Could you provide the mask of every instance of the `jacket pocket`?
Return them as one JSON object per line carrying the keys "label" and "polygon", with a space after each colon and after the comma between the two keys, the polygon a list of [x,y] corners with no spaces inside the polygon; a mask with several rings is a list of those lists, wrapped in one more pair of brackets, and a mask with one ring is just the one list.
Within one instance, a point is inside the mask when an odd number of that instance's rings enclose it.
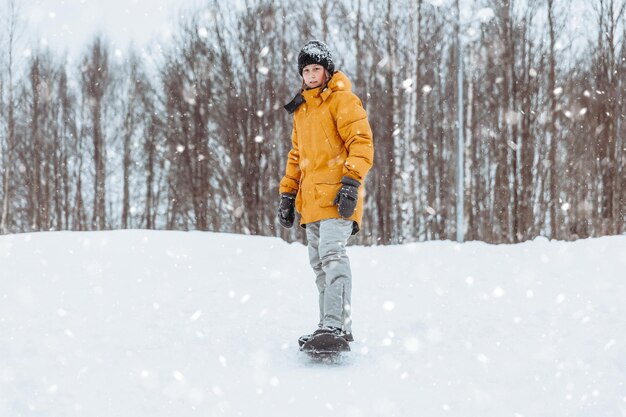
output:
{"label": "jacket pocket", "polygon": [[315,198],[317,203],[319,207],[330,207],[334,206],[333,202],[341,186],[341,182],[331,183],[315,183]]}

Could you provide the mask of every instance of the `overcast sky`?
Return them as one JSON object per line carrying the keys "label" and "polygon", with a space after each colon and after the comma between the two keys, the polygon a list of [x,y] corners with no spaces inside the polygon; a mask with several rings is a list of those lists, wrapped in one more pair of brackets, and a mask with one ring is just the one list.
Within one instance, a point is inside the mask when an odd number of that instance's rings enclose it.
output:
{"label": "overcast sky", "polygon": [[72,57],[81,52],[93,35],[99,32],[104,33],[114,49],[118,48],[123,51],[133,41],[138,47],[144,47],[150,41],[157,42],[168,39],[174,28],[173,23],[177,21],[181,6],[188,6],[196,3],[196,0],[18,0],[21,13],[27,27],[25,35],[28,45],[50,45],[54,50],[61,51],[67,50]]}
{"label": "overcast sky", "polygon": [[[149,47],[153,52],[159,44],[166,43],[174,31],[181,11],[188,10],[194,5],[202,4],[202,0],[17,0],[25,27],[25,36],[20,44],[28,55],[30,50],[38,45],[44,46],[48,45],[57,52],[69,51],[69,61],[79,56],[96,33],[103,33],[109,41],[112,51],[120,57],[132,41],[140,49]],[[583,6],[587,0],[573,0],[566,16],[561,16],[567,23],[565,43],[576,39],[586,46],[585,34],[579,33],[581,27],[595,26],[595,21]],[[475,1],[461,1],[469,9],[463,19],[467,21],[476,18]],[[436,6],[449,5],[452,0],[425,0]],[[227,0],[236,8],[241,7],[241,1]],[[5,6],[6,0],[0,0]]]}

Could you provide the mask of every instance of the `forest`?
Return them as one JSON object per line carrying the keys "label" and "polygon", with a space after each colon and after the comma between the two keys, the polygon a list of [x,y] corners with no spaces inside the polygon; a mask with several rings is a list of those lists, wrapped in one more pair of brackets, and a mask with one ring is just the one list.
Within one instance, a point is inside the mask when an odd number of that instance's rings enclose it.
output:
{"label": "forest", "polygon": [[625,233],[626,221],[626,127],[624,123],[626,83],[626,0],[449,0],[312,0],[307,8],[295,0],[246,0],[234,8],[228,2],[209,0],[183,14],[170,44],[151,49],[112,50],[105,35],[86,40],[82,55],[74,60],[51,48],[31,46],[25,54],[19,38],[27,29],[17,0],[2,0],[0,16],[0,233],[129,229],[192,230],[282,237],[290,242],[304,240],[301,228],[283,229],[277,224],[278,190],[290,144],[292,117],[282,108],[301,88],[296,59],[300,48],[310,39],[324,40],[333,51],[337,68],[347,74],[367,111],[374,135],[375,161],[366,181],[364,222],[354,242],[363,245],[385,245],[428,240],[454,240],[457,233],[457,139],[463,134],[463,239],[512,244],[540,237],[567,240]]}

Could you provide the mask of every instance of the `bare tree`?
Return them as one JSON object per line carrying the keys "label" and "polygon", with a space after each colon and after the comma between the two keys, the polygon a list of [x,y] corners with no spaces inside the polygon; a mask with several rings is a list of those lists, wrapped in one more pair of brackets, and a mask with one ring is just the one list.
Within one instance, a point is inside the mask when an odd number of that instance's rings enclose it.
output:
{"label": "bare tree", "polygon": [[94,181],[94,187],[92,225],[93,229],[102,230],[106,229],[106,141],[102,126],[104,99],[105,93],[107,92],[110,80],[109,69],[109,54],[103,38],[97,37],[90,46],[87,55],[83,58],[82,79],[83,90],[87,98],[87,104],[89,108],[90,124],[89,132],[93,141]]}
{"label": "bare tree", "polygon": [[58,111],[58,124],[60,127],[60,135],[55,148],[60,150],[61,154],[59,165],[55,168],[56,174],[57,184],[55,188],[55,210],[57,214],[57,230],[69,229],[72,210],[71,196],[73,184],[72,179],[70,174],[71,170],[70,164],[75,155],[72,151],[73,145],[78,139],[78,135],[76,125],[75,99],[68,85],[68,78],[65,70],[61,70],[59,75],[58,88],[58,98],[59,102]]}
{"label": "bare tree", "polygon": [[6,123],[7,126],[6,143],[3,154],[3,186],[2,205],[0,213],[0,233],[5,234],[9,232],[9,201],[11,200],[10,187],[12,176],[13,152],[15,144],[15,126],[14,81],[13,73],[15,62],[15,50],[19,35],[20,21],[20,11],[15,0],[7,0],[7,11],[5,19],[5,24],[7,40],[6,45],[6,60],[5,65],[7,77],[6,86],[8,96],[6,103],[7,110]]}
{"label": "bare tree", "polygon": [[598,215],[602,222],[598,226],[603,233],[613,233],[618,229],[617,222],[623,223],[624,218],[620,219],[620,210],[617,206],[619,198],[621,185],[617,178],[618,166],[617,149],[621,142],[618,138],[617,121],[620,117],[622,110],[619,104],[622,93],[618,88],[618,82],[617,70],[620,65],[616,56],[618,52],[618,35],[619,23],[623,20],[626,3],[618,0],[600,0],[597,8],[598,38],[593,60],[593,74],[596,85],[596,91],[600,91],[593,114],[596,127],[595,142],[597,161],[596,169],[599,176],[600,190],[599,200],[600,204]]}
{"label": "bare tree", "polygon": [[554,0],[547,0],[548,10],[549,52],[549,63],[548,86],[547,90],[549,103],[549,126],[548,130],[549,146],[548,162],[549,164],[549,196],[550,226],[551,234],[552,238],[558,238],[558,228],[557,207],[558,203],[557,146],[558,142],[556,121],[557,113],[556,66],[556,41],[554,9]]}
{"label": "bare tree", "polygon": [[123,83],[124,87],[124,92],[121,98],[124,116],[121,138],[123,142],[122,147],[123,192],[122,199],[121,228],[125,229],[129,228],[131,212],[131,169],[133,165],[133,157],[132,153],[133,143],[133,138],[137,132],[143,115],[141,97],[140,98],[141,91],[144,86],[143,74],[141,74],[140,62],[133,50],[130,55],[128,65],[123,69],[128,72]]}

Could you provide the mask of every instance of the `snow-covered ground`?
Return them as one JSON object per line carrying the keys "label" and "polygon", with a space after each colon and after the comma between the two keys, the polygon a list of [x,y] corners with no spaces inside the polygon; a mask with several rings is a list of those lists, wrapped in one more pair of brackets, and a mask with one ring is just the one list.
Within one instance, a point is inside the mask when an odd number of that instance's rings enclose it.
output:
{"label": "snow-covered ground", "polygon": [[611,237],[567,243],[538,240],[517,245],[435,242],[389,247],[349,247],[354,279],[353,291],[354,341],[350,355],[338,364],[315,364],[298,352],[296,338],[315,327],[317,320],[317,294],[305,247],[271,238],[192,232],[121,231],[93,233],[52,233],[0,236],[0,416],[172,417],[177,416],[343,416],[561,417],[565,416],[626,417],[626,237]]}

